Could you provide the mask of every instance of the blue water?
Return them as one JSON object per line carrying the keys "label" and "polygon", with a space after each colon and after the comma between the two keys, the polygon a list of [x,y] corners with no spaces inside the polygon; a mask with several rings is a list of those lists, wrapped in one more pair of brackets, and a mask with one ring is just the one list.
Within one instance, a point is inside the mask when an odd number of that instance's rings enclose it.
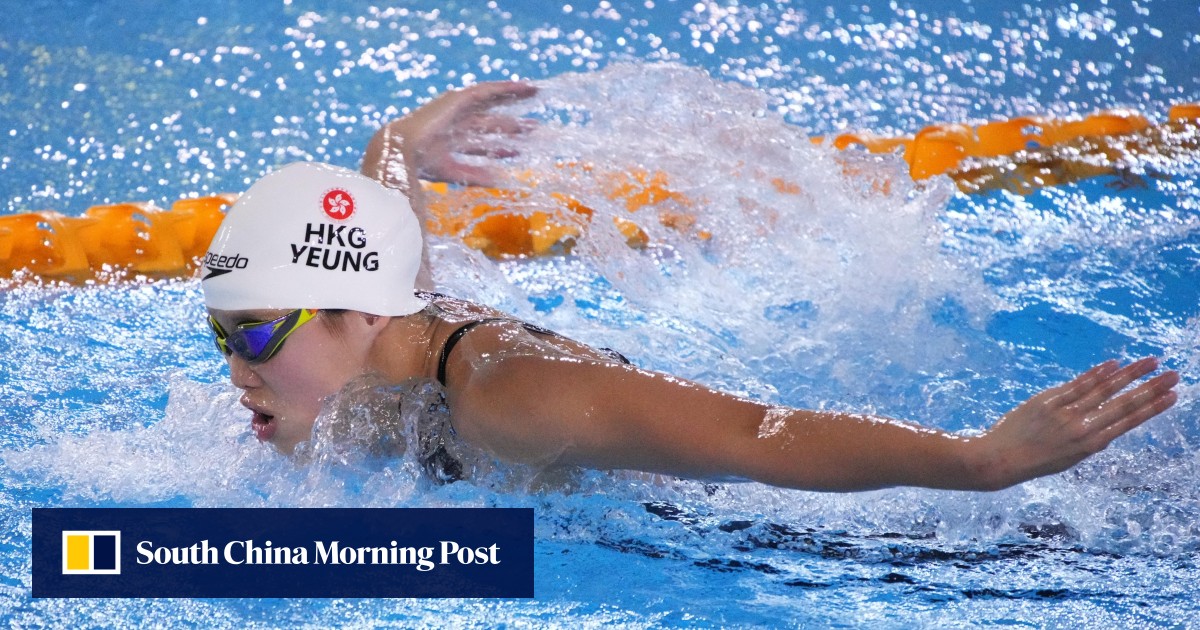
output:
{"label": "blue water", "polygon": [[[991,495],[899,489],[849,495],[784,491],[753,484],[706,485],[617,473],[584,473],[569,490],[536,488],[501,469],[473,483],[431,488],[406,460],[387,466],[323,456],[303,467],[257,446],[204,326],[200,290],[194,280],[76,287],[13,285],[0,292],[0,401],[0,614],[15,626],[491,626],[495,625],[756,626],[1194,625],[1200,617],[1200,539],[1195,376],[1200,365],[1200,189],[1194,157],[1159,166],[1131,165],[1140,186],[1099,179],[1030,195],[963,196],[944,180],[913,186],[894,157],[863,159],[849,178],[834,151],[807,143],[808,136],[855,128],[908,134],[929,123],[1131,107],[1160,120],[1173,102],[1200,101],[1200,84],[1191,61],[1200,42],[1200,10],[1181,2],[1025,3],[942,2],[938,8],[898,2],[777,6],[702,2],[450,3],[419,1],[390,9],[352,2],[214,3],[22,3],[0,14],[0,176],[5,214],[46,208],[77,215],[96,203],[147,199],[165,207],[180,196],[239,191],[271,166],[307,158],[354,166],[377,124],[454,85],[515,77],[538,81],[543,95],[521,112],[549,122],[525,142],[512,168],[543,173],[535,203],[566,191],[597,210],[571,258],[493,262],[449,239],[433,246],[437,283],[447,292],[489,303],[590,342],[620,349],[638,363],[775,403],[884,413],[952,430],[978,430],[1034,392],[1106,358],[1156,354],[1184,374],[1177,407],[1072,471]],[[33,600],[30,596],[30,509],[34,506],[530,506],[536,509],[537,598],[531,601],[381,600]],[[626,248],[606,217],[629,215],[595,186],[547,166],[562,157],[622,169],[637,165],[667,172],[713,240],[705,241],[642,221],[654,245],[640,252]],[[778,176],[798,185],[803,195],[781,195],[768,182]],[[864,181],[890,180],[886,196]]]}

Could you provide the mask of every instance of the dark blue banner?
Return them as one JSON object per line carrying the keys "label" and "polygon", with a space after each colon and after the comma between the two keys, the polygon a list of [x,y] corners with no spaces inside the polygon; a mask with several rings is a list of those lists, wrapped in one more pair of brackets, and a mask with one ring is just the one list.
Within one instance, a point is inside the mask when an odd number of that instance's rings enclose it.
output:
{"label": "dark blue banner", "polygon": [[533,510],[524,508],[464,509],[86,509],[34,508],[33,513],[33,597],[533,597]]}

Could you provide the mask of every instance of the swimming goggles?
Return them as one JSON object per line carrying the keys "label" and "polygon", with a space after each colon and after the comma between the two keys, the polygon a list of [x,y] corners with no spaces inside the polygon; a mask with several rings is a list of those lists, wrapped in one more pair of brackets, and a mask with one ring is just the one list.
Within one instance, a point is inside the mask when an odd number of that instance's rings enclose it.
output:
{"label": "swimming goggles", "polygon": [[296,309],[276,319],[263,322],[250,322],[238,324],[231,333],[226,333],[223,327],[210,314],[208,321],[215,335],[216,344],[222,353],[227,356],[235,353],[250,364],[260,364],[270,359],[281,347],[286,338],[301,326],[314,318],[320,309]]}

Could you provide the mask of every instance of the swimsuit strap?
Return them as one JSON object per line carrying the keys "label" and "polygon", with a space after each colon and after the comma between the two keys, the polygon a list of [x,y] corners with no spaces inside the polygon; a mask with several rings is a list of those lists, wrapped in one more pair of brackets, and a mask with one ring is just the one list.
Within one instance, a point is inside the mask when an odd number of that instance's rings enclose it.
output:
{"label": "swimsuit strap", "polygon": [[[467,322],[452,332],[445,342],[439,357],[437,380],[443,387],[447,387],[446,376],[446,368],[450,353],[465,334],[478,325],[492,322],[501,321],[515,322],[520,324],[531,333],[561,337],[558,333],[542,327],[515,319],[498,317],[496,318],[488,318]],[[625,364],[630,364],[629,360],[620,353],[610,348],[600,348],[599,350],[609,355],[615,360]]]}
{"label": "swimsuit strap", "polygon": [[476,326],[486,323],[497,321],[510,321],[503,318],[489,318],[485,319],[468,322],[453,331],[447,339],[440,354],[438,366],[437,379],[443,387],[447,387],[446,376],[446,365],[452,350],[466,333]]}

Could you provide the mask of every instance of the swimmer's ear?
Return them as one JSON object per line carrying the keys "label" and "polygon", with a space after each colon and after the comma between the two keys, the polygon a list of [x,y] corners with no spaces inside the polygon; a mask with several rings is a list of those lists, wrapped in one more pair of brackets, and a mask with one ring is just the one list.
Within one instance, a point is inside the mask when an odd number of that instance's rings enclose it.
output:
{"label": "swimmer's ear", "polygon": [[373,345],[382,333],[387,327],[392,317],[358,312],[355,313],[357,321],[353,326],[358,332],[356,333],[369,343]]}
{"label": "swimmer's ear", "polygon": [[392,318],[389,316],[383,316],[366,313],[358,311],[344,311],[341,316],[345,325],[349,325],[352,329],[377,333],[385,328]]}
{"label": "swimmer's ear", "polygon": [[378,327],[381,329],[387,325],[391,318],[388,316],[382,316],[364,313],[362,313],[365,322],[370,328]]}

